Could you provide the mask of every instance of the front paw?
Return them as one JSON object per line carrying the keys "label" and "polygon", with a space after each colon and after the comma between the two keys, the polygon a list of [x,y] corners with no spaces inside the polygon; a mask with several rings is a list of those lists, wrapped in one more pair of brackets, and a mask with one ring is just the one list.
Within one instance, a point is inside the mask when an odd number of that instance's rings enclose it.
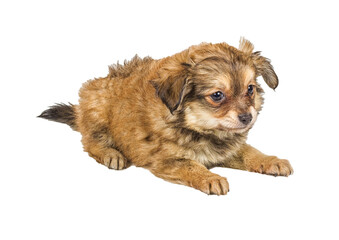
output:
{"label": "front paw", "polygon": [[293,169],[291,165],[288,160],[282,159],[280,159],[276,157],[268,157],[262,161],[258,161],[258,163],[250,169],[250,171],[276,176],[286,176],[286,177],[292,174],[293,174]]}
{"label": "front paw", "polygon": [[215,174],[207,177],[203,179],[201,179],[194,184],[193,183],[193,187],[209,195],[226,195],[229,191],[229,185],[227,179],[218,175]]}

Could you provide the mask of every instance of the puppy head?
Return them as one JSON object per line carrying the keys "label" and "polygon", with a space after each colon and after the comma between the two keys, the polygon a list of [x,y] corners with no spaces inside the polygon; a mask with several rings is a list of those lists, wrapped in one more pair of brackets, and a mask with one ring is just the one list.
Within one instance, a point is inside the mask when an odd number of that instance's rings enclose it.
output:
{"label": "puppy head", "polygon": [[255,78],[261,75],[270,88],[276,89],[278,83],[278,79],[269,60],[261,56],[259,52],[253,53],[253,45],[245,39],[241,39],[239,50],[224,43],[218,44],[202,44],[197,46],[193,46],[187,50],[166,59],[164,65],[159,71],[159,78],[153,82],[159,96],[166,105],[173,115],[177,116],[181,125],[200,132],[210,132],[221,131],[235,133],[242,133],[248,131],[253,125],[262,106],[263,100],[262,96],[263,91]]}

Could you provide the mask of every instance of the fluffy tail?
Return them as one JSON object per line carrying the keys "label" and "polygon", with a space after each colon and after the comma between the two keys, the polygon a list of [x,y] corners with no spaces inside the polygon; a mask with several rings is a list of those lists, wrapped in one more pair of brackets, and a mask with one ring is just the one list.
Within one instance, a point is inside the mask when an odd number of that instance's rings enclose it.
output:
{"label": "fluffy tail", "polygon": [[75,112],[74,105],[70,104],[68,105],[61,103],[62,104],[57,104],[48,108],[48,109],[44,111],[37,117],[42,118],[43,118],[48,120],[68,124],[73,130],[77,131],[77,128],[75,120],[76,116],[75,117]]}

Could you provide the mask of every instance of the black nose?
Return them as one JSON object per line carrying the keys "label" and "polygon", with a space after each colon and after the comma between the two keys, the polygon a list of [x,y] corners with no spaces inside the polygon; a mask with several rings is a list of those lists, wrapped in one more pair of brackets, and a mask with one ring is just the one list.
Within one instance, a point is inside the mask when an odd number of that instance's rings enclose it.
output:
{"label": "black nose", "polygon": [[241,122],[245,125],[247,125],[251,122],[253,117],[252,116],[250,113],[246,113],[238,115],[238,117],[240,121]]}

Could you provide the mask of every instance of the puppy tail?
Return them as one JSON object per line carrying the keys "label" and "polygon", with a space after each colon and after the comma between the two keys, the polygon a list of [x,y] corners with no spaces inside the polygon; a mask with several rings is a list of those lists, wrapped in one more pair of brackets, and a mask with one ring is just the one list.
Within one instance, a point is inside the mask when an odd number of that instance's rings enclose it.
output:
{"label": "puppy tail", "polygon": [[75,106],[75,105],[69,103],[68,105],[66,104],[60,103],[62,104],[57,104],[48,108],[48,109],[44,111],[38,116],[37,117],[46,119],[48,120],[66,124],[70,126],[73,130],[77,131],[76,121]]}

